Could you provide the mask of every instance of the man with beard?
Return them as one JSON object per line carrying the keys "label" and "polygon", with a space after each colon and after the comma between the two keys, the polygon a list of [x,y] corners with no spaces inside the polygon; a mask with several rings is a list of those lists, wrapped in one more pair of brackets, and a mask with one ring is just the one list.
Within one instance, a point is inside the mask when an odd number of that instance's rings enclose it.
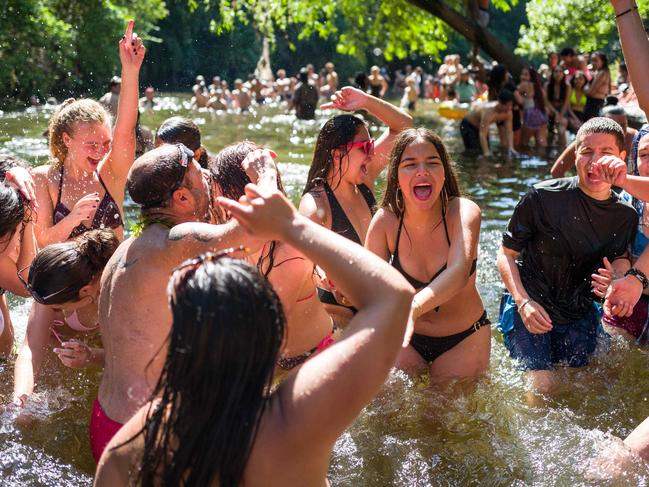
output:
{"label": "man with beard", "polygon": [[[102,292],[99,301],[99,317],[105,354],[104,372],[99,388],[98,399],[94,401],[90,427],[90,436],[93,453],[97,459],[110,439],[129,418],[148,400],[158,379],[166,356],[165,345],[172,319],[166,297],[166,287],[171,271],[183,261],[199,254],[245,244],[254,244],[235,220],[222,225],[209,224],[211,212],[208,180],[193,157],[193,152],[181,144],[160,146],[137,159],[129,173],[127,187],[132,200],[141,206],[141,232],[122,243],[108,263],[102,276]],[[270,189],[276,188],[276,170],[269,152],[259,150],[250,154],[243,165],[252,181]]]}

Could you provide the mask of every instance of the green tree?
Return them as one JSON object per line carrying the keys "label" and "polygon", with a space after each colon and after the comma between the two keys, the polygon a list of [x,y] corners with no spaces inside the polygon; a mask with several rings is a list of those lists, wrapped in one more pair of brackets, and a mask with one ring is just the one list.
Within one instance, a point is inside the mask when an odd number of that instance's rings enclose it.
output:
{"label": "green tree", "polygon": [[[620,50],[614,13],[609,0],[531,0],[527,5],[527,14],[529,26],[523,25],[520,30],[520,38],[516,52],[522,55],[533,56],[546,56],[548,52],[557,51],[564,47],[569,46],[584,52],[591,52],[597,50],[603,50],[610,54],[619,54]],[[638,6],[643,17],[649,14],[649,0],[638,0]]]}
{"label": "green tree", "polygon": [[137,32],[144,37],[154,28],[156,22],[168,13],[163,0],[107,0],[97,1],[75,0],[5,0],[0,13],[0,106],[5,106],[20,100],[27,100],[32,94],[44,98],[50,95],[65,96],[82,93],[98,94],[106,87],[108,79],[114,74],[118,74],[118,59],[117,42],[122,34],[127,19],[135,17]]}
{"label": "green tree", "polygon": [[[476,21],[477,0],[377,0],[373,1],[341,0],[334,2],[327,0],[204,0],[219,5],[219,17],[215,19],[213,27],[218,33],[230,30],[238,23],[253,22],[256,28],[272,39],[292,25],[300,25],[300,39],[316,34],[323,38],[336,37],[338,41],[337,51],[362,58],[368,45],[380,47],[386,60],[403,59],[412,54],[421,54],[436,57],[446,48],[449,29],[456,31],[471,42],[476,44],[496,60],[507,63],[515,73],[522,67],[523,61],[517,56],[490,31],[478,25]],[[492,0],[493,7],[507,11],[519,0]],[[341,30],[336,20],[341,17],[345,19],[345,30]]]}

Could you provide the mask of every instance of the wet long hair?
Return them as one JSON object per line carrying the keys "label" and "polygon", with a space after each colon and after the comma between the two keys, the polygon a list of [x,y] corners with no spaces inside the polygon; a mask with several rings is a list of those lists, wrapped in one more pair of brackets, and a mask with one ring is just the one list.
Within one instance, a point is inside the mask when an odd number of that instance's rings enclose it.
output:
{"label": "wet long hair", "polygon": [[[210,160],[209,167],[212,179],[219,187],[222,196],[237,201],[245,194],[245,186],[252,182],[241,165],[248,154],[263,147],[248,139],[226,147]],[[263,252],[257,264],[259,270],[267,278],[275,265],[275,253],[278,243],[277,241],[272,241],[265,252]],[[277,173],[277,185],[279,190],[286,195],[279,173]],[[268,263],[267,270],[263,270],[267,261]]]}
{"label": "wet long hair", "polygon": [[[342,161],[348,154],[351,149],[343,147],[353,141],[360,127],[366,125],[363,120],[353,115],[344,114],[333,117],[324,124],[317,138],[312,163],[310,167],[303,195],[309,192],[327,180],[328,175],[332,174],[332,179],[337,179],[336,187],[343,177]],[[335,164],[334,152],[337,148],[342,155],[340,164]],[[333,174],[337,168],[338,174]]]}
{"label": "wet long hair", "polygon": [[545,103],[544,90],[541,77],[535,69],[530,67],[529,69],[530,75],[530,80],[534,87],[534,100],[535,108],[539,110],[545,114],[546,112]]}
{"label": "wet long hair", "polygon": [[405,212],[405,202],[398,181],[398,170],[404,150],[412,143],[418,140],[423,140],[434,145],[438,152],[444,169],[445,179],[440,197],[442,201],[442,215],[446,214],[448,203],[452,198],[461,196],[456,169],[441,138],[437,134],[426,128],[411,128],[401,132],[397,137],[389,157],[385,192],[379,207],[389,209],[400,219]]}
{"label": "wet long hair", "polygon": [[150,409],[146,424],[137,436],[144,435],[144,450],[139,472],[138,485],[218,485],[222,487],[236,487],[240,485],[268,399],[275,365],[284,336],[285,318],[280,301],[269,282],[254,267],[242,260],[225,257],[210,259],[209,254],[181,264],[172,275],[169,285],[169,298],[173,321],[169,336],[166,360],[151,399],[158,405]]}
{"label": "wet long hair", "polygon": [[488,85],[488,100],[491,101],[497,100],[499,93],[504,86],[507,80],[508,70],[507,66],[503,64],[498,64],[493,67],[489,76]]}
{"label": "wet long hair", "polygon": [[164,143],[171,144],[182,143],[194,152],[201,148],[202,150],[200,157],[196,159],[202,168],[208,168],[208,155],[207,151],[201,144],[201,135],[199,127],[191,119],[178,116],[174,116],[167,119],[161,124],[155,135]]}
{"label": "wet long hair", "polygon": [[52,305],[61,304],[79,299],[79,291],[102,273],[108,261],[119,245],[119,240],[111,229],[99,229],[86,232],[71,241],[49,245],[36,254],[30,268],[28,281],[31,292],[48,299],[40,300],[41,304]]}
{"label": "wet long hair", "polygon": [[567,95],[567,85],[565,73],[563,73],[563,77],[559,83],[559,88],[558,99],[557,97],[556,88],[556,84],[554,77],[554,70],[547,85],[547,95],[550,102],[559,102],[563,103]]}
{"label": "wet long hair", "polygon": [[13,237],[18,228],[21,223],[27,223],[31,215],[25,200],[21,193],[4,184],[5,175],[8,170],[15,166],[20,166],[25,167],[26,163],[12,156],[0,155],[0,207],[3,211],[0,211],[0,253],[6,249],[5,242],[7,245]]}

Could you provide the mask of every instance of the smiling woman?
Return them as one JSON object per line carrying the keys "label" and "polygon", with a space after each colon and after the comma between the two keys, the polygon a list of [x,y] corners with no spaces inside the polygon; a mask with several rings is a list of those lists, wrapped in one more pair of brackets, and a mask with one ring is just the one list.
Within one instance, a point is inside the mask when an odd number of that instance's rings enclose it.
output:
{"label": "smiling woman", "polygon": [[408,347],[402,351],[396,366],[411,372],[428,369],[433,380],[474,376],[485,372],[488,366],[490,351],[489,321],[476,286],[477,249],[481,216],[480,210],[476,204],[460,196],[457,177],[446,148],[440,138],[427,128],[404,130],[396,140],[389,159],[385,194],[379,210],[371,221],[365,246],[389,262],[400,271],[417,291],[412,307],[415,331]]}

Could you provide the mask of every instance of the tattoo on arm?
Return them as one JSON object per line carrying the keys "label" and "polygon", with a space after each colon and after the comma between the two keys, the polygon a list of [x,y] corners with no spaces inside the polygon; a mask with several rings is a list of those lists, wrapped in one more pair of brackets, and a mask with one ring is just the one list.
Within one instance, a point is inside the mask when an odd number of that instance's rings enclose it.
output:
{"label": "tattoo on arm", "polygon": [[173,228],[169,233],[168,240],[173,241],[178,241],[184,238],[189,236],[195,240],[203,243],[207,243],[213,240],[214,236],[206,232],[200,231],[196,229],[193,229],[189,232],[175,231]]}

